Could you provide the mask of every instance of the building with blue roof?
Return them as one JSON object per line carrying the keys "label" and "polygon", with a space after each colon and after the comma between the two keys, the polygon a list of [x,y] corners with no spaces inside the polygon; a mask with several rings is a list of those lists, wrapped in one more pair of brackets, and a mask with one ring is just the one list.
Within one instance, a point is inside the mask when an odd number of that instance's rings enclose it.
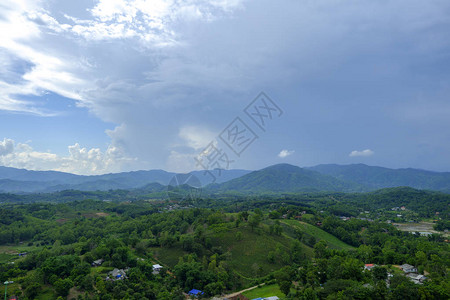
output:
{"label": "building with blue roof", "polygon": [[193,289],[187,293],[190,295],[192,295],[198,297],[196,296],[202,295],[205,293],[201,291],[202,290]]}

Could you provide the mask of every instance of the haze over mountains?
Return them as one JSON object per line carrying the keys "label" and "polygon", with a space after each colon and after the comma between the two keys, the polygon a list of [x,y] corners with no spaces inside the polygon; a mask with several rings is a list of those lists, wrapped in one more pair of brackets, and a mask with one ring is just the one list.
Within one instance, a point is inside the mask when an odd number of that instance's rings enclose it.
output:
{"label": "haze over mountains", "polygon": [[[414,169],[392,169],[361,164],[345,165],[338,165],[330,164],[304,168],[286,164],[277,164],[257,171],[239,170],[219,170],[215,170],[216,183],[205,188],[210,192],[216,192],[233,191],[245,193],[272,192],[304,192],[325,191],[348,192],[366,192],[388,187],[407,186],[418,189],[432,190],[450,193],[450,172],[436,172]],[[85,176],[53,171],[33,171],[4,167],[0,167],[0,192],[21,193],[42,193],[59,191],[71,189],[85,191],[120,189],[143,189],[151,187],[156,184],[166,186],[176,174],[162,170],[137,171],[91,176]],[[204,186],[210,182],[212,178],[203,171],[192,171]]]}

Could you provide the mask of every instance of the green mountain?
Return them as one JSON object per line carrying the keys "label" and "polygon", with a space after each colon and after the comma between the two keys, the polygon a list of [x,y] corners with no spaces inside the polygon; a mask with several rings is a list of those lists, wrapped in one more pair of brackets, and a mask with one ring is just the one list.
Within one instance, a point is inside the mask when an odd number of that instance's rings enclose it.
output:
{"label": "green mountain", "polygon": [[407,186],[419,189],[433,190],[437,191],[450,192],[450,172],[435,172],[410,168],[402,169],[391,169],[382,167],[370,166],[363,164],[342,165],[330,164],[325,164],[308,168],[309,170],[316,171],[322,174],[332,176],[340,180],[351,181],[363,185],[372,190],[390,187]]}
{"label": "green mountain", "polygon": [[284,192],[282,193],[299,192],[330,191],[363,191],[364,187],[361,185],[335,178],[331,176],[321,174],[318,172],[287,164],[277,164],[245,175],[231,180],[221,184],[208,187],[211,192],[234,191],[248,193],[271,192]]}

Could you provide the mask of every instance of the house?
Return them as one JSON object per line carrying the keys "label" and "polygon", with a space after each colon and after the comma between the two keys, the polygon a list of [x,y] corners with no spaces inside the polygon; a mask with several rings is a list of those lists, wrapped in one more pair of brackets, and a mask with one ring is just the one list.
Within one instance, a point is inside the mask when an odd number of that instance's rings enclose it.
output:
{"label": "house", "polygon": [[422,236],[429,236],[433,234],[430,232],[420,232],[418,233]]}
{"label": "house", "polygon": [[369,270],[369,271],[377,265],[374,264],[365,264],[364,269],[365,270]]}
{"label": "house", "polygon": [[251,300],[279,300],[279,297],[275,296],[271,296],[269,297],[261,297],[253,299]]}
{"label": "house", "polygon": [[187,293],[191,296],[199,297],[197,296],[202,295],[205,293],[201,291],[196,289],[193,289]]}
{"label": "house", "polygon": [[100,259],[93,261],[91,265],[93,267],[97,267],[101,265],[104,261],[103,259]]}
{"label": "house", "polygon": [[426,276],[415,273],[410,273],[406,275],[409,278],[416,284],[422,284],[427,278]]}
{"label": "house", "polygon": [[408,264],[404,264],[399,267],[403,270],[403,272],[407,274],[410,273],[416,273],[418,269],[413,266]]}
{"label": "house", "polygon": [[122,280],[127,278],[126,273],[129,270],[127,269],[119,269],[115,268],[113,271],[109,272],[109,276],[105,279],[108,280],[114,280],[112,281],[118,280]]}
{"label": "house", "polygon": [[160,266],[162,265],[156,264],[152,266],[153,268],[153,272],[151,273],[155,274],[159,274],[159,273],[162,269],[164,267]]}

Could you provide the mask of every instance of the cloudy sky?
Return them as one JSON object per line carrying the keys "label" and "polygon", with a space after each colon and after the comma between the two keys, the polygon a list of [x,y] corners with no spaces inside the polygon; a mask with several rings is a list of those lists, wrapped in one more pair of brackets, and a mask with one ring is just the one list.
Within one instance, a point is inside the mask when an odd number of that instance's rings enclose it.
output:
{"label": "cloudy sky", "polygon": [[[327,163],[364,163],[395,168],[408,167],[450,172],[450,1],[414,1],[350,1],[280,0],[276,1],[212,0],[2,0],[0,4],[0,165],[38,170],[57,170],[82,174],[95,174],[142,169],[164,169],[174,171],[185,171],[200,167],[193,158],[210,145],[227,156],[230,168],[255,169],[282,162],[305,166]],[[255,134],[250,144],[238,155],[218,137],[231,128],[236,118]],[[244,111],[263,90],[280,111],[266,111],[264,129]]]}

